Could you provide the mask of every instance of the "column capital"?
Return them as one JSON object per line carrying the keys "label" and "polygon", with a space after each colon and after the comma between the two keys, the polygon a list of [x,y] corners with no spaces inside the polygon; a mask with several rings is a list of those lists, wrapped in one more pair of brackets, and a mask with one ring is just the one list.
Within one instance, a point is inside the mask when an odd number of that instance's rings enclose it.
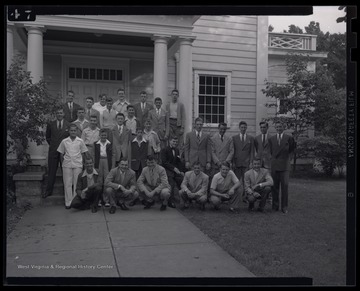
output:
{"label": "column capital", "polygon": [[151,37],[151,41],[152,40],[156,42],[162,42],[167,43],[168,41],[171,37],[170,35],[165,35],[155,34]]}
{"label": "column capital", "polygon": [[13,33],[14,31],[15,26],[14,23],[9,23],[8,21],[7,26],[7,32]]}
{"label": "column capital", "polygon": [[45,26],[41,25],[28,24],[24,24],[24,26],[28,33],[36,33],[41,34],[45,32],[46,30]]}
{"label": "column capital", "polygon": [[196,36],[178,36],[179,42],[180,40],[180,45],[192,45],[193,42],[196,38]]}

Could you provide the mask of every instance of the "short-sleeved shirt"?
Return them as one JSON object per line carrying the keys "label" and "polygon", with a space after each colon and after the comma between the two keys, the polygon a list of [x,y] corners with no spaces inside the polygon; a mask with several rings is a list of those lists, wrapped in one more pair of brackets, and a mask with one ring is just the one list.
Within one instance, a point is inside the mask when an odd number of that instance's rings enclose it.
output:
{"label": "short-sleeved shirt", "polygon": [[93,143],[99,140],[99,134],[100,130],[97,126],[93,131],[90,127],[88,127],[83,130],[82,135],[81,137],[86,145],[93,146]]}
{"label": "short-sleeved shirt", "polygon": [[235,174],[232,170],[230,170],[225,178],[222,176],[220,172],[214,175],[213,179],[212,180],[210,188],[215,190],[216,191],[221,193],[225,193],[229,191],[234,185],[235,184],[239,181]]}
{"label": "short-sleeved shirt", "polygon": [[81,138],[77,137],[73,140],[72,141],[70,137],[66,137],[68,138],[63,139],[60,144],[57,150],[59,152],[64,155],[64,160],[62,164],[63,169],[64,168],[82,168],[83,166],[82,153],[84,153],[88,151],[88,150],[84,142]]}

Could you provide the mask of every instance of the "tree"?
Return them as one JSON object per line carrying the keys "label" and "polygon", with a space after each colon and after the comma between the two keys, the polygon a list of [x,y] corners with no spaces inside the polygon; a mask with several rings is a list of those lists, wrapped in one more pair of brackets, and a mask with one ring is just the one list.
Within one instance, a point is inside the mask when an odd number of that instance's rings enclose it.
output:
{"label": "tree", "polygon": [[274,28],[271,24],[268,26],[268,31],[271,32],[275,29]]}
{"label": "tree", "polygon": [[299,27],[295,25],[291,24],[290,26],[289,24],[289,28],[288,31],[284,30],[285,33],[303,34],[303,30]]}
{"label": "tree", "polygon": [[7,112],[7,154],[16,153],[18,164],[25,166],[31,162],[30,156],[26,151],[29,145],[29,141],[34,141],[39,146],[45,139],[43,128],[48,120],[49,121],[55,108],[60,102],[56,96],[50,95],[46,87],[45,81],[43,79],[34,84],[31,79],[30,72],[23,69],[25,66],[25,60],[23,57],[16,55],[7,73],[7,86],[6,90],[7,102],[6,106]]}
{"label": "tree", "polygon": [[[337,18],[336,21],[338,23],[342,22],[346,22],[347,19],[346,14],[345,15],[345,16]],[[344,10],[345,13],[347,12],[347,7],[345,6],[339,6],[338,10]]]}

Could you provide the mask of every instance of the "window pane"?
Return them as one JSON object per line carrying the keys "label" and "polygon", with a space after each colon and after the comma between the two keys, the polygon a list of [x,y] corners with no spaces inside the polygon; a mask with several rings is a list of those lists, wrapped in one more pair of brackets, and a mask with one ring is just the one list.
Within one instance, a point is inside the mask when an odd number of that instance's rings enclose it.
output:
{"label": "window pane", "polygon": [[206,86],[206,94],[212,94],[212,89],[211,91],[212,87],[210,86]]}
{"label": "window pane", "polygon": [[76,77],[77,79],[81,79],[82,77],[82,69],[80,68],[76,68]]}
{"label": "window pane", "polygon": [[225,103],[225,98],[223,97],[219,97],[219,103],[220,105],[224,105]]}
{"label": "window pane", "polygon": [[83,68],[83,79],[89,79],[89,69],[87,68]]}
{"label": "window pane", "polygon": [[201,85],[205,85],[205,76],[200,76],[199,80],[199,84]]}
{"label": "window pane", "polygon": [[211,97],[210,96],[206,96],[206,104],[209,105],[211,104]]}
{"label": "window pane", "polygon": [[96,79],[95,74],[95,69],[91,68],[90,71],[90,79],[93,79],[91,80]]}
{"label": "window pane", "polygon": [[205,100],[204,96],[199,96],[199,104],[204,104]]}
{"label": "window pane", "polygon": [[200,85],[199,89],[199,93],[201,94],[205,94],[205,86],[201,85]]}
{"label": "window pane", "polygon": [[213,87],[213,94],[215,95],[219,94],[219,92],[218,87]]}
{"label": "window pane", "polygon": [[119,81],[123,80],[122,79],[122,70],[117,70],[117,78],[115,78]]}
{"label": "window pane", "polygon": [[209,115],[205,115],[205,118],[203,119],[204,121],[204,123],[211,123],[211,116]]}
{"label": "window pane", "polygon": [[108,69],[104,69],[104,80],[109,80],[109,70]]}
{"label": "window pane", "polygon": [[212,116],[212,123],[218,123],[218,115],[214,115],[216,116]]}
{"label": "window pane", "polygon": [[219,108],[219,114],[224,114],[224,106],[219,106],[218,110]]}
{"label": "window pane", "polygon": [[110,80],[116,80],[115,75],[115,70],[110,70]]}
{"label": "window pane", "polygon": [[204,113],[204,106],[200,105],[199,106],[199,112],[200,114]]}
{"label": "window pane", "polygon": [[225,122],[224,121],[224,115],[220,115],[219,118],[219,123]]}
{"label": "window pane", "polygon": [[211,105],[206,105],[206,112],[207,114],[211,114]]}
{"label": "window pane", "polygon": [[219,81],[219,77],[213,77],[213,85],[216,86],[217,86]]}
{"label": "window pane", "polygon": [[219,95],[225,95],[225,87],[220,87],[219,90],[220,88]]}
{"label": "window pane", "polygon": [[221,86],[225,86],[225,77],[221,77],[219,78],[220,80],[220,84]]}
{"label": "window pane", "polygon": [[212,106],[212,112],[213,114],[217,114],[218,112],[218,106]]}
{"label": "window pane", "polygon": [[69,69],[69,78],[75,78],[75,68],[71,67]]}
{"label": "window pane", "polygon": [[212,103],[213,105],[217,105],[219,101],[219,97],[213,97],[212,99]]}
{"label": "window pane", "polygon": [[206,85],[212,85],[212,77],[211,76],[207,76],[206,79]]}
{"label": "window pane", "polygon": [[97,80],[102,80],[103,78],[103,70],[101,69],[97,69]]}

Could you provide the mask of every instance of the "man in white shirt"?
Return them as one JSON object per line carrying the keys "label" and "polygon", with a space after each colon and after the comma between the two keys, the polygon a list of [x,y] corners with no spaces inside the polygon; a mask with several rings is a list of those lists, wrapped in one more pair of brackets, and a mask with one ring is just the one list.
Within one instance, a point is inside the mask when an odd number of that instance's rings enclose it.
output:
{"label": "man in white shirt", "polygon": [[127,107],[130,103],[125,100],[125,89],[121,88],[117,90],[118,98],[120,98],[116,101],[114,103],[112,107],[115,110],[119,113],[123,113],[126,118],[128,114],[127,111]]}
{"label": "man in white shirt", "polygon": [[77,111],[77,116],[78,118],[72,123],[75,124],[77,127],[77,136],[80,137],[81,137],[83,130],[89,126],[89,120],[85,119],[85,112],[84,108],[80,107],[79,107]]}
{"label": "man in white shirt", "polygon": [[136,132],[137,128],[141,128],[141,124],[140,123],[135,116],[135,110],[133,105],[128,105],[127,108],[128,115],[125,119],[125,126],[131,131],[132,135],[132,137],[136,137]]}
{"label": "man in white shirt", "polygon": [[98,111],[100,115],[99,116],[99,128],[101,128],[103,127],[102,122],[102,116],[104,109],[105,111],[107,107],[106,106],[107,95],[105,94],[101,94],[99,95],[100,101],[93,104],[92,108]]}
{"label": "man in white shirt", "polygon": [[93,107],[94,101],[93,97],[90,96],[86,98],[85,116],[85,120],[86,118],[89,122],[91,116],[96,116],[97,118],[97,127],[101,128],[100,127],[100,115],[99,111],[95,110]]}
{"label": "man in white shirt", "polygon": [[85,154],[88,150],[83,140],[76,136],[77,128],[76,124],[71,124],[69,128],[69,132],[70,136],[62,140],[57,150],[60,154],[61,164],[62,162],[63,176],[65,195],[65,208],[70,210],[70,205],[72,200],[76,195],[76,189],[77,181],[78,177],[82,170],[83,164],[84,159],[85,161]]}

